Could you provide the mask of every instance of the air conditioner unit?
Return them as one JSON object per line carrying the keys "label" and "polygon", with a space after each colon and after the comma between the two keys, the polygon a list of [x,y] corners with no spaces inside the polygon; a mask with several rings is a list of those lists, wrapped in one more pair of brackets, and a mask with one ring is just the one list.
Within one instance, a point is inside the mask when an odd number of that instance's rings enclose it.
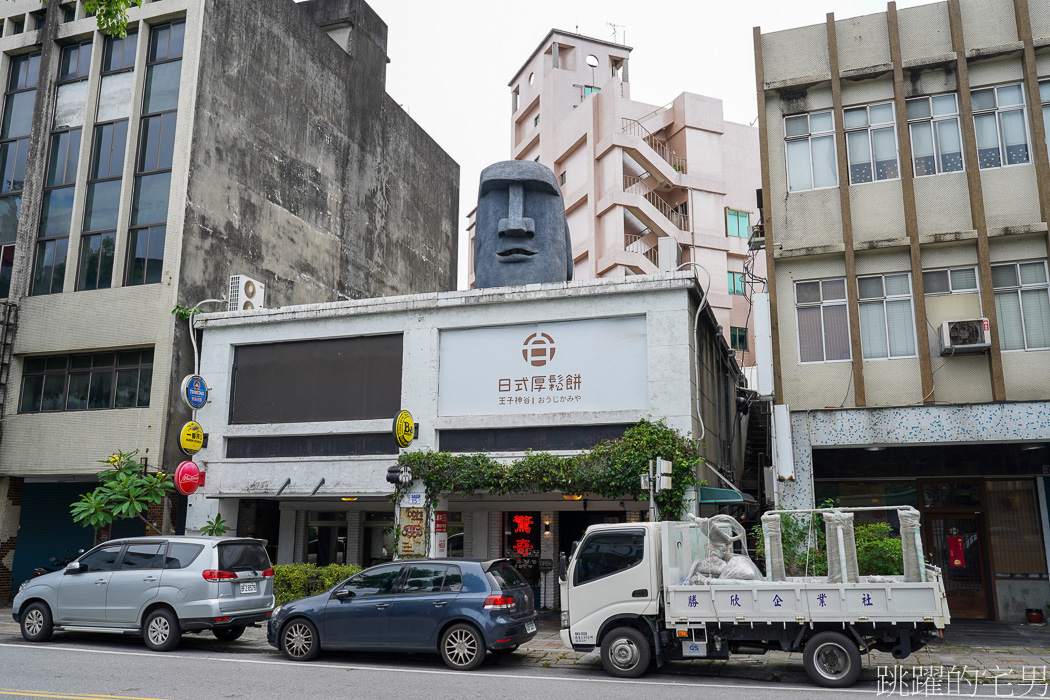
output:
{"label": "air conditioner unit", "polygon": [[244,275],[231,275],[230,280],[230,291],[228,305],[228,311],[237,311],[259,309],[265,308],[265,284]]}
{"label": "air conditioner unit", "polygon": [[987,352],[991,345],[991,338],[989,322],[987,318],[980,318],[967,320],[945,321],[941,327],[941,355],[970,354]]}

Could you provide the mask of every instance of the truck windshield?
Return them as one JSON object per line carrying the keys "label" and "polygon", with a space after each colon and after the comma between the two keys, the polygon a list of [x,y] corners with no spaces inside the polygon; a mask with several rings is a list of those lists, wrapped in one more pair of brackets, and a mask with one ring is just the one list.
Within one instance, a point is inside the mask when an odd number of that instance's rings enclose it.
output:
{"label": "truck windshield", "polygon": [[583,544],[576,565],[574,575],[574,585],[578,585],[619,572],[637,565],[642,561],[644,552],[644,533],[637,531],[621,531],[600,533],[589,536]]}

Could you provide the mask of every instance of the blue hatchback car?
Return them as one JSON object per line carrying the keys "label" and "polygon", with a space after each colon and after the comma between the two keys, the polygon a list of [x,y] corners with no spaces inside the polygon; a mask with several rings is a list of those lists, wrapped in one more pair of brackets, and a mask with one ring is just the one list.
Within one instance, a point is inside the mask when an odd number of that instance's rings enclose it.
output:
{"label": "blue hatchback car", "polygon": [[487,652],[508,653],[537,634],[537,616],[530,587],[509,559],[486,560],[457,558],[404,560],[374,566],[355,575],[326,592],[280,605],[274,611],[267,627],[267,642],[282,651],[289,659],[307,662],[324,650],[376,650],[439,653],[450,669],[473,670],[483,662]]}

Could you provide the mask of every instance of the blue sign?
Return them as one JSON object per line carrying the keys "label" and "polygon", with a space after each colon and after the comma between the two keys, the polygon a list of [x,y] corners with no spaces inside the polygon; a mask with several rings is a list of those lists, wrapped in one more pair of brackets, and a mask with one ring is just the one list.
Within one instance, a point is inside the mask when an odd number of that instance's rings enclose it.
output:
{"label": "blue sign", "polygon": [[208,388],[202,377],[195,375],[189,375],[183,380],[181,394],[183,400],[192,410],[198,410],[204,407],[208,401]]}

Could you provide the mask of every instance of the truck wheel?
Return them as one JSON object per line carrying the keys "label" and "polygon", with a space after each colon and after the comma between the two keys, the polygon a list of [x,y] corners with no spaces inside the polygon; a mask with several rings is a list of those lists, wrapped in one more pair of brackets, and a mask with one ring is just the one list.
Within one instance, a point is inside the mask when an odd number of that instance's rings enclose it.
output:
{"label": "truck wheel", "polygon": [[806,642],[803,658],[805,669],[809,677],[815,684],[826,687],[839,688],[851,686],[858,679],[861,669],[861,663],[859,651],[855,642],[843,634],[837,632],[826,631],[817,634]]}
{"label": "truck wheel", "polygon": [[636,678],[643,674],[648,667],[651,656],[649,644],[645,636],[636,629],[628,627],[619,627],[608,633],[602,641],[601,650],[601,658],[604,669],[611,675],[622,678]]}

